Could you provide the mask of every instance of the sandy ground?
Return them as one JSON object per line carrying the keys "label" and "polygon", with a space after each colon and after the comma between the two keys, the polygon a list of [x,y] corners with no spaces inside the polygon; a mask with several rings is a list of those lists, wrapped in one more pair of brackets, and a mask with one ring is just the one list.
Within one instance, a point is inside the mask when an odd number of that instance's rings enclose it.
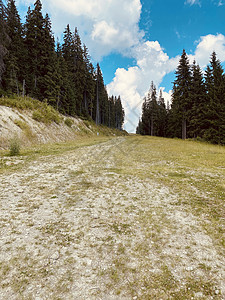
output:
{"label": "sandy ground", "polygon": [[[167,188],[156,183],[149,179],[142,180],[134,176],[121,173],[119,167],[121,163],[120,159],[128,159],[120,155],[122,147],[127,138],[117,138],[103,144],[86,147],[58,156],[48,156],[42,157],[23,166],[16,171],[0,174],[0,299],[107,299],[225,299],[225,260],[223,255],[217,251],[211,238],[205,233],[200,220],[184,207],[177,205],[178,197]],[[23,159],[7,158],[9,163],[23,164]]]}

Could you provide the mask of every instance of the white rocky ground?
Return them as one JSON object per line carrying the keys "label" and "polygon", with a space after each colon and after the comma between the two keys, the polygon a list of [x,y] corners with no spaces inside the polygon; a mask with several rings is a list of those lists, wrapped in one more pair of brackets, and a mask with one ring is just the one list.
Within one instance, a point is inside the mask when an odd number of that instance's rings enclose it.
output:
{"label": "white rocky ground", "polygon": [[[32,111],[28,111],[20,110],[0,105],[0,150],[8,148],[10,140],[17,136],[20,140],[22,145],[26,145],[27,146],[33,143],[41,143],[39,144],[54,142],[61,142],[70,140],[74,139],[81,130],[85,127],[87,131],[90,131],[80,119],[70,117],[73,123],[72,128],[68,127],[63,121],[59,124],[53,122],[50,124],[45,124],[41,122],[35,121],[32,117]],[[21,128],[19,124],[25,124],[25,128]]]}
{"label": "white rocky ground", "polygon": [[103,144],[86,147],[58,156],[46,156],[34,161],[23,164],[23,158],[6,158],[3,163],[23,165],[14,171],[0,174],[0,299],[86,299],[225,299],[225,260],[223,255],[217,251],[211,238],[204,231],[199,220],[184,207],[177,205],[178,197],[167,188],[147,179],[143,180],[131,175],[124,174],[120,168],[121,159],[128,159],[121,154],[122,146],[127,138],[117,138]]}

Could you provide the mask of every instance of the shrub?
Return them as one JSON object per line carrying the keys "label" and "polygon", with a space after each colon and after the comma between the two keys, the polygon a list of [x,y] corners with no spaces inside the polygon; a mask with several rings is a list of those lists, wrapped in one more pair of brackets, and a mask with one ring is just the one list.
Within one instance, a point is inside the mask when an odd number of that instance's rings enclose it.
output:
{"label": "shrub", "polygon": [[20,142],[18,138],[19,137],[14,137],[10,142],[10,156],[16,156],[20,154]]}
{"label": "shrub", "polygon": [[37,121],[40,122],[44,121],[44,120],[43,116],[39,110],[35,110],[32,115],[32,118]]}
{"label": "shrub", "polygon": [[72,127],[73,123],[73,120],[69,118],[66,118],[64,122],[68,127]]}

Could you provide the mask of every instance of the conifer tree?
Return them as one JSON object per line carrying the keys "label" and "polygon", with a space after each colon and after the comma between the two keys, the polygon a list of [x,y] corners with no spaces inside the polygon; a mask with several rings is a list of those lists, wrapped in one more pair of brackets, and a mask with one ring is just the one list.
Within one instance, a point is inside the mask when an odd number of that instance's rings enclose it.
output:
{"label": "conifer tree", "polygon": [[83,100],[84,106],[84,113],[86,116],[89,115],[93,118],[93,102],[95,90],[95,84],[94,69],[93,65],[90,61],[90,56],[89,56],[87,47],[84,44],[83,49],[84,69],[84,102]]}
{"label": "conifer tree", "polygon": [[42,54],[41,67],[40,69],[41,73],[39,81],[39,88],[41,95],[41,99],[45,99],[43,98],[49,99],[49,103],[56,107],[57,99],[59,93],[59,89],[57,69],[57,59],[55,51],[55,43],[51,27],[51,22],[47,13],[43,23],[43,41]]}
{"label": "conifer tree", "polygon": [[123,125],[124,121],[124,111],[122,105],[120,96],[118,96],[117,100],[116,98],[115,107],[115,113],[116,127],[117,129],[122,130]]}
{"label": "conifer tree", "polygon": [[81,114],[85,112],[84,107],[85,107],[84,100],[85,80],[85,65],[81,40],[76,27],[75,30],[73,38],[73,53],[74,57],[73,58],[74,62],[73,69],[73,80],[75,92],[76,100],[76,113],[79,115],[83,115]]}
{"label": "conifer tree", "polygon": [[166,136],[167,126],[167,112],[166,108],[165,101],[162,94],[162,89],[160,89],[160,92],[158,100],[158,116],[157,126],[158,130],[157,132],[157,136],[165,137]]}
{"label": "conifer tree", "polygon": [[74,66],[74,56],[73,37],[69,24],[68,24],[64,32],[63,42],[62,47],[62,55],[64,60],[66,64],[66,69],[64,66],[64,74],[67,73],[66,75],[70,89],[67,89],[67,93],[69,90],[70,97],[67,98],[68,104],[67,102],[68,109],[68,113],[71,115],[75,115],[76,111],[75,90],[73,82]]}
{"label": "conifer tree", "polygon": [[224,114],[225,108],[224,110],[225,102],[225,90],[223,69],[220,62],[217,58],[215,52],[213,52],[211,58],[209,66],[207,66],[206,75],[205,81],[206,81],[207,98],[208,104],[208,110],[206,118],[208,122],[207,128],[204,133],[204,138],[215,143],[225,143],[224,121],[225,122]]}
{"label": "conifer tree", "polygon": [[2,77],[3,71],[4,73],[5,67],[4,58],[7,52],[7,46],[9,42],[9,38],[7,34],[6,16],[5,7],[2,0],[0,0],[0,86],[1,88]]}
{"label": "conifer tree", "polygon": [[191,69],[192,73],[190,93],[189,95],[190,101],[191,106],[189,111],[188,112],[188,119],[190,120],[188,126],[189,137],[192,138],[203,137],[203,133],[206,127],[206,121],[207,103],[205,87],[203,76],[199,65],[196,65],[196,62],[194,61]]}
{"label": "conifer tree", "polygon": [[96,70],[96,89],[95,87],[96,94],[94,106],[95,116],[95,120],[97,125],[102,124],[103,122],[104,117],[103,114],[104,113],[103,110],[105,98],[106,96],[108,100],[108,97],[105,88],[102,73],[98,62]]}
{"label": "conifer tree", "polygon": [[7,33],[10,39],[10,42],[8,48],[8,52],[5,58],[5,62],[6,68],[4,76],[4,80],[3,85],[6,91],[19,94],[22,89],[22,84],[24,76],[25,76],[24,71],[24,65],[25,63],[24,58],[25,50],[23,38],[23,30],[20,18],[14,0],[9,0],[7,8],[7,17],[6,21],[7,25]]}
{"label": "conifer tree", "polygon": [[176,75],[176,79],[174,83],[172,99],[172,106],[173,122],[175,122],[172,127],[176,127],[181,129],[181,132],[180,132],[178,137],[182,136],[182,139],[186,139],[187,135],[188,112],[190,108],[190,100],[189,96],[191,83],[191,74],[189,62],[189,61],[186,53],[184,49],[179,63],[179,64],[175,73]]}
{"label": "conifer tree", "polygon": [[60,112],[65,113],[70,115],[74,114],[73,106],[74,92],[72,85],[71,79],[67,64],[63,56],[62,49],[62,48],[58,42],[57,45],[57,53],[56,51],[57,57],[57,63],[56,65],[58,77],[58,83],[60,88],[59,93],[57,97],[57,108]]}
{"label": "conifer tree", "polygon": [[26,76],[26,83],[27,93],[31,95],[40,99],[43,99],[43,96],[41,94],[39,82],[40,79],[43,74],[42,70],[44,66],[45,59],[43,56],[43,42],[45,33],[44,30],[44,19],[42,13],[42,5],[40,0],[36,0],[33,12],[29,7],[28,9],[25,26],[25,34],[26,32],[25,41],[26,48],[28,54],[26,58],[26,61],[28,68]]}

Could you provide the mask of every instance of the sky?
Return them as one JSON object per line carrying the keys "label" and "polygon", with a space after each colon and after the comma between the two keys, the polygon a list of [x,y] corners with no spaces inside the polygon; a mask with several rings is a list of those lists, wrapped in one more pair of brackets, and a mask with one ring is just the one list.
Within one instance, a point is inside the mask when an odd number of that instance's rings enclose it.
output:
{"label": "sky", "polygon": [[[151,81],[155,83],[158,91],[162,89],[165,100],[171,101],[172,88],[175,77],[174,73],[179,62],[180,56],[185,48],[191,63],[194,59],[199,63],[203,70],[209,62],[211,54],[214,50],[224,67],[225,65],[225,0],[113,0],[42,0],[44,15],[47,11],[50,16],[55,37],[62,41],[63,32],[67,24],[70,24],[72,30],[77,27],[82,41],[88,48],[94,65],[99,61],[109,96],[121,96],[126,115],[124,128],[130,132],[135,132],[138,120],[141,115],[143,99],[149,89]],[[28,5],[33,6],[34,0],[16,0],[17,7],[24,23]]]}

